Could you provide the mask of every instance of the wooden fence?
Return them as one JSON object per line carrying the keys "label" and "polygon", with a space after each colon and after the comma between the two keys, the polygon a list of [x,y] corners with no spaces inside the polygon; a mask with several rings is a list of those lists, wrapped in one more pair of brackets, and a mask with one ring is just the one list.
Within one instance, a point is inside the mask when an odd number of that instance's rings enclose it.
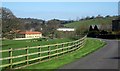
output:
{"label": "wooden fence", "polygon": [[[14,49],[12,48],[5,50],[0,50],[0,53],[8,52],[8,56],[6,57],[4,57],[0,58],[0,61],[4,61],[4,60],[8,63],[2,63],[2,65],[0,65],[0,68],[6,69],[9,68],[9,69],[20,68],[34,64],[38,62],[40,63],[40,62],[54,58],[58,57],[65,54],[76,50],[80,48],[84,45],[86,36],[80,39],[75,41],[62,43],[56,44],[46,45],[42,46],[28,47],[22,48],[18,48]],[[17,51],[16,54],[18,51],[18,54],[21,50],[24,51],[24,54],[20,54],[15,56],[16,55],[13,55],[15,51]],[[14,59],[22,58],[23,56],[24,58],[23,60],[19,60],[16,62],[14,62]],[[31,50],[35,49],[37,50],[36,52],[32,52],[31,54],[30,49],[33,49]],[[35,56],[37,57],[30,58],[30,56]],[[41,49],[45,48],[44,49],[44,50]]]}

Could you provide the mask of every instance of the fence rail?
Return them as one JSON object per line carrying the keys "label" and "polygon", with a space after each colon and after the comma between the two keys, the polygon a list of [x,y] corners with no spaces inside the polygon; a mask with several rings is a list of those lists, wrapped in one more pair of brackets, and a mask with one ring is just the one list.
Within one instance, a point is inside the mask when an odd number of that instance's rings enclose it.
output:
{"label": "fence rail", "polygon": [[[8,68],[12,69],[13,68],[18,68],[22,67],[23,66],[27,66],[31,64],[33,64],[30,62],[35,61],[32,63],[35,63],[36,61],[39,62],[50,59],[54,57],[59,57],[57,56],[64,55],[66,53],[74,51],[78,49],[84,45],[86,36],[84,36],[84,37],[80,39],[75,41],[62,43],[56,44],[46,45],[42,46],[28,47],[22,48],[18,48],[14,49],[12,48],[5,50],[0,50],[0,53],[8,53],[9,55],[10,56],[0,58],[0,61],[5,61],[9,63],[2,63],[4,64],[0,65],[0,68],[6,69]],[[21,50],[25,52],[24,54],[14,55],[13,55],[15,51],[20,52]],[[24,59],[20,61],[14,62],[14,59],[23,58],[21,57],[25,57]],[[38,50],[35,52],[30,52],[30,49],[34,50]],[[31,58],[30,57],[34,55],[35,57],[37,54],[37,57]],[[43,54],[45,55],[42,55]],[[20,65],[21,63],[21,66]]]}

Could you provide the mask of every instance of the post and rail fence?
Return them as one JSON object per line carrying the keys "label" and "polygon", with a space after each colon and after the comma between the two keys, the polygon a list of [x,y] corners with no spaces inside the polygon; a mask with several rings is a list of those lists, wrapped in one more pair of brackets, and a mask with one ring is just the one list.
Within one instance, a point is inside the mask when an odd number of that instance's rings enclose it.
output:
{"label": "post and rail fence", "polygon": [[[7,69],[16,69],[31,65],[36,64],[34,63],[39,63],[43,61],[58,57],[67,53],[72,52],[84,46],[86,37],[85,35],[84,37],[78,40],[73,41],[71,42],[67,42],[56,44],[46,45],[40,46],[28,47],[22,48],[18,48],[14,49],[12,48],[5,50],[0,50],[0,53],[7,53],[8,55],[8,56],[0,58],[1,63],[3,61],[6,61],[1,64],[3,65],[0,65],[0,68]],[[15,55],[14,56],[15,51],[16,53],[19,52],[17,53],[21,52],[22,54],[21,50],[25,52],[23,54]],[[30,49],[33,50],[38,50],[34,52],[29,51],[31,50]],[[32,56],[37,56],[35,57],[30,57]],[[15,59],[18,59],[16,62]],[[21,60],[18,58],[22,58]]]}

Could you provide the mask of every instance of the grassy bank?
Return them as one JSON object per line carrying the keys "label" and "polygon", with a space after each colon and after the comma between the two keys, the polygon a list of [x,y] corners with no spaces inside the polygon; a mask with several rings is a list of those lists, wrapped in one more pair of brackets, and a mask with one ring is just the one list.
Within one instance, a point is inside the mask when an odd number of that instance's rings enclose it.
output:
{"label": "grassy bank", "polygon": [[89,37],[86,41],[86,43],[84,47],[79,50],[72,53],[69,53],[59,58],[55,59],[45,62],[30,66],[29,66],[24,69],[28,69],[25,71],[32,71],[32,69],[37,69],[46,70],[44,69],[48,70],[57,69],[62,66],[69,63],[81,58],[82,57],[83,57],[92,52],[104,46],[105,44],[105,42],[98,40],[90,38]]}

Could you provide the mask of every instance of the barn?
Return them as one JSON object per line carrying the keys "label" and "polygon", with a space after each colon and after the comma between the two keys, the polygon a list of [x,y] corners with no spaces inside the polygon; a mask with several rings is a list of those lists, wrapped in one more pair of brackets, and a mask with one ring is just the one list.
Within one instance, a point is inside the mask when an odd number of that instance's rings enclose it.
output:
{"label": "barn", "polygon": [[21,32],[17,33],[17,34],[16,38],[19,39],[30,39],[37,38],[41,38],[42,37],[42,33],[41,32],[33,31],[24,31],[26,32]]}

